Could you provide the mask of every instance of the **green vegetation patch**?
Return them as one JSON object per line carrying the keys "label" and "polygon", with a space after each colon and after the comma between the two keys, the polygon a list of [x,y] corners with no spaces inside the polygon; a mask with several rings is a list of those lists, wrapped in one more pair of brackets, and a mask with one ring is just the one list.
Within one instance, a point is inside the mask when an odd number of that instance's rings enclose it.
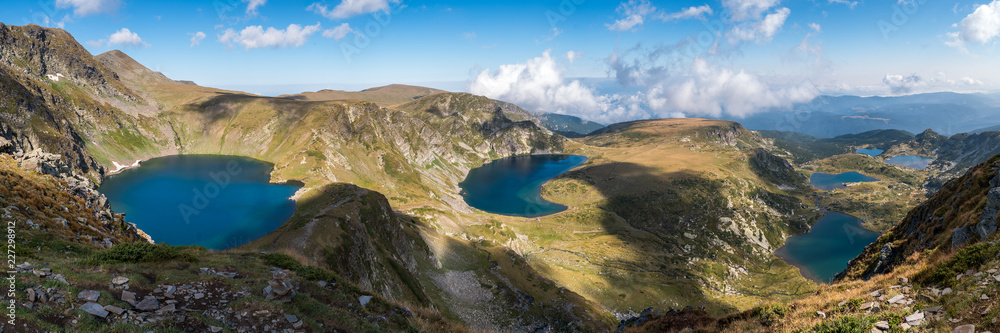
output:
{"label": "green vegetation patch", "polygon": [[173,246],[165,244],[135,243],[123,243],[114,246],[106,251],[98,252],[92,255],[85,263],[94,265],[101,264],[136,263],[164,262],[175,260],[181,260],[191,262],[197,261],[197,257],[191,252],[201,252],[208,251],[203,248],[196,246]]}
{"label": "green vegetation patch", "polygon": [[959,274],[971,269],[977,269],[988,260],[996,257],[1000,251],[1000,244],[980,243],[961,248],[955,255],[944,262],[929,267],[918,273],[914,278],[915,282],[926,285],[930,285],[953,286],[956,281],[955,277]]}

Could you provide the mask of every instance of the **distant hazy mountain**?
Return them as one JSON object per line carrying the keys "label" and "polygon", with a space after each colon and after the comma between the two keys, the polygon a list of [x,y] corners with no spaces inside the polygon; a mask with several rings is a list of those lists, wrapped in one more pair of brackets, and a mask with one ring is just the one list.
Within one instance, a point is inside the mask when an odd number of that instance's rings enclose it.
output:
{"label": "distant hazy mountain", "polygon": [[550,113],[539,113],[535,115],[541,122],[542,126],[552,131],[568,137],[576,137],[585,135],[605,127],[603,124],[585,120],[578,117],[566,115]]}
{"label": "distant hazy mountain", "polygon": [[992,131],[1000,131],[1000,125],[995,125],[997,126],[993,126],[982,128],[975,130],[974,130],[969,133],[980,133]]}
{"label": "distant hazy mountain", "polygon": [[946,135],[974,131],[986,125],[1000,124],[1000,105],[995,96],[980,94],[964,94],[943,92],[890,97],[821,96],[808,103],[795,105],[792,111],[777,111],[761,113],[742,119],[734,119],[755,130],[773,130],[798,132],[818,137],[829,137],[878,129],[898,129],[917,133],[929,128]]}

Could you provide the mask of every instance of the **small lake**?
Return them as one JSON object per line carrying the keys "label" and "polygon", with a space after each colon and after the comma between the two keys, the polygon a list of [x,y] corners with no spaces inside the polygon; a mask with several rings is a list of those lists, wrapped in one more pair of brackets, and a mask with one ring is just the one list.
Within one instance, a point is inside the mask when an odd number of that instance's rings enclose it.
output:
{"label": "small lake", "polygon": [[916,169],[925,169],[934,159],[919,156],[911,155],[906,155],[904,156],[896,156],[886,160],[886,164],[887,163],[904,167]]}
{"label": "small lake", "polygon": [[827,191],[839,188],[845,188],[845,183],[868,182],[878,181],[878,179],[867,176],[857,172],[852,171],[839,174],[830,174],[817,172],[812,174],[810,178],[810,185],[811,185],[818,189]]}
{"label": "small lake", "polygon": [[884,151],[885,150],[877,149],[858,149],[857,148],[856,153],[865,154],[875,157],[881,155]]}
{"label": "small lake", "polygon": [[527,217],[537,217],[557,213],[567,209],[564,205],[553,203],[543,199],[540,194],[542,185],[549,180],[586,162],[586,156],[570,155],[528,155],[498,159],[470,171],[467,177],[460,185],[464,199],[470,206],[487,212],[504,215]]}
{"label": "small lake", "polygon": [[879,234],[861,227],[863,221],[853,216],[837,212],[831,212],[821,218],[812,228],[810,232],[789,237],[784,246],[778,249],[775,254],[790,264],[799,268],[804,277],[819,282],[831,282],[835,276],[846,268],[849,262],[862,252],[866,246],[877,240]]}
{"label": "small lake", "polygon": [[107,196],[114,211],[126,214],[126,221],[134,223],[157,242],[175,245],[198,245],[213,249],[226,249],[241,245],[270,233],[290,218],[296,205],[290,198],[300,186],[268,183],[273,164],[245,157],[213,155],[182,155],[156,158],[141,163],[138,168],[128,169],[119,174],[108,177],[98,190]]}

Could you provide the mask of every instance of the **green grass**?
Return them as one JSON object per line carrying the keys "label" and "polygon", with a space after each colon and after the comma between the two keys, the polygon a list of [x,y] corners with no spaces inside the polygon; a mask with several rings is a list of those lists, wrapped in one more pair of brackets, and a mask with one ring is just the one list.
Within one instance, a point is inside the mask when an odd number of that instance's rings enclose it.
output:
{"label": "green grass", "polygon": [[197,253],[206,251],[204,248],[196,246],[184,246],[180,247],[163,244],[137,243],[125,243],[116,245],[105,251],[98,252],[92,255],[84,262],[91,265],[104,264],[140,263],[163,262],[177,260],[192,262],[197,261],[197,258],[193,252]]}

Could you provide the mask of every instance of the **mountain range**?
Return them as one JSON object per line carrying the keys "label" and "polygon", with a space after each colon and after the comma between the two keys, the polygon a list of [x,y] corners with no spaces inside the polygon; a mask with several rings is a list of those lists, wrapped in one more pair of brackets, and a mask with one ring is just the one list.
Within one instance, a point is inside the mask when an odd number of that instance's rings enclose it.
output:
{"label": "mountain range", "polygon": [[[823,311],[839,317],[868,315],[858,307],[834,313],[829,308],[860,285],[869,288],[925,266],[948,262],[952,252],[991,239],[992,233],[967,238],[946,249],[941,240],[967,227],[980,206],[991,209],[990,193],[995,132],[949,137],[888,130],[824,139],[796,133],[753,131],[735,121],[705,119],[658,119],[603,125],[561,115],[540,114],[482,96],[395,85],[354,92],[326,91],[271,97],[211,88],[166,78],[117,50],[93,56],[61,29],[0,25],[0,177],[5,184],[0,201],[5,218],[18,222],[27,249],[16,263],[21,330],[141,331],[175,329],[197,331],[233,330],[352,331],[591,331],[745,327],[762,331],[824,325],[818,318],[803,319],[803,311]],[[245,156],[274,163],[271,182],[301,181],[293,216],[274,232],[226,252],[149,243],[147,235],[112,210],[96,188],[117,164],[176,154],[216,154]],[[773,254],[789,236],[808,230],[825,211],[823,194],[808,185],[806,166],[875,165],[862,171],[892,176],[898,186],[932,177],[849,154],[863,146],[934,156],[934,176],[969,174],[948,182],[866,250],[834,285],[816,284]],[[588,156],[587,163],[548,182],[541,192],[546,199],[569,206],[564,212],[533,219],[489,214],[466,205],[458,185],[471,170],[499,157],[551,153]],[[857,119],[872,127],[871,119],[904,113],[903,102],[932,105],[925,109],[955,108],[954,126],[970,126],[991,112],[990,96],[941,94],[900,98],[820,98],[826,108],[802,124],[839,117],[844,128]],[[937,228],[927,211],[942,211],[963,218]],[[905,121],[927,125],[937,119],[929,110]],[[908,258],[932,248],[931,260],[914,265]],[[882,261],[885,243],[893,249]],[[870,316],[898,314],[903,308]]]}

